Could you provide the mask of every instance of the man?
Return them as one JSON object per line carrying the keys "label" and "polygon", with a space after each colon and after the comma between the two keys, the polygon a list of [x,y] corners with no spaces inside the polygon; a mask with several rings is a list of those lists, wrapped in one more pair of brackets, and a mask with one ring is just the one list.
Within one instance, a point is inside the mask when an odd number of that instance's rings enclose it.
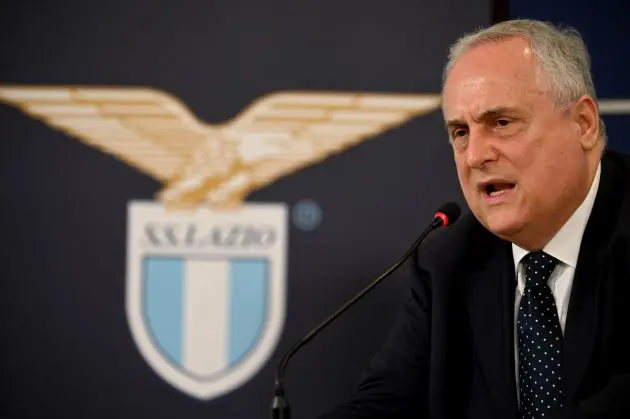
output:
{"label": "man", "polygon": [[464,215],[456,224],[433,233],[419,251],[418,277],[412,279],[409,297],[381,352],[374,358],[351,399],[322,418],[480,418],[630,418],[630,345],[626,339],[630,326],[630,158],[605,150],[605,129],[599,117],[586,49],[576,32],[559,30],[548,24],[526,20],[507,21],[461,39],[452,48],[443,84],[443,112],[461,187],[472,213]]}

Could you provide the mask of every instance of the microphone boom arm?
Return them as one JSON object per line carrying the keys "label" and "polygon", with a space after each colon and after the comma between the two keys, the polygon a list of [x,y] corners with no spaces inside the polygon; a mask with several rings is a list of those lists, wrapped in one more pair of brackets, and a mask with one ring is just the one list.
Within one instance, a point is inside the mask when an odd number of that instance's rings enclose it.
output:
{"label": "microphone boom arm", "polygon": [[286,368],[289,361],[297,351],[311,340],[330,323],[346,311],[367,293],[379,284],[383,280],[399,268],[414,252],[427,235],[433,230],[448,222],[445,218],[435,217],[433,221],[422,233],[416,240],[406,253],[391,267],[374,280],[365,288],[333,314],[308,333],[301,339],[295,343],[283,357],[277,369],[274,388],[274,399],[272,405],[272,419],[290,419],[289,407],[284,398],[283,381]]}

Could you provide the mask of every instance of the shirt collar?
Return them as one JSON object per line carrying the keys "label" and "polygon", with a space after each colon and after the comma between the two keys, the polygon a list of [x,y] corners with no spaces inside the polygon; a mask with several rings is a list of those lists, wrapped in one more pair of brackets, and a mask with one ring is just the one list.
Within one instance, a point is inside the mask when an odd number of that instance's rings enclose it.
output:
{"label": "shirt collar", "polygon": [[[592,210],[599,185],[601,169],[601,163],[599,163],[597,170],[589,191],[585,199],[563,226],[543,249],[544,252],[564,263],[574,268],[576,267],[583,234]],[[512,248],[515,271],[517,271],[521,259],[530,252],[513,243]]]}

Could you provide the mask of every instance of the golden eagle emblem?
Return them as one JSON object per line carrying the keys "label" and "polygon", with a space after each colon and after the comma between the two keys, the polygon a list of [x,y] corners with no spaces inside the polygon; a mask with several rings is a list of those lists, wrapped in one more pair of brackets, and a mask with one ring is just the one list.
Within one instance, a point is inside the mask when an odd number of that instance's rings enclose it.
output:
{"label": "golden eagle emblem", "polygon": [[248,193],[279,178],[402,124],[413,118],[439,109],[441,96],[435,94],[401,94],[310,92],[291,91],[271,93],[254,101],[232,119],[219,124],[209,124],[199,120],[179,99],[158,89],[137,87],[41,86],[0,86],[0,100],[17,107],[27,114],[146,173],[165,185],[156,196],[166,205],[190,207],[206,202],[214,207],[240,205]]}

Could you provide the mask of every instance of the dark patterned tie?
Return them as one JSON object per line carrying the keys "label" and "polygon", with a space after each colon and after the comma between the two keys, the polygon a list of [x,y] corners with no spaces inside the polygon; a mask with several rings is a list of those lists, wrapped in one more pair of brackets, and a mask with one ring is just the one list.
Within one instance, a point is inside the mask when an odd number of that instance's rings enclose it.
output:
{"label": "dark patterned tie", "polygon": [[547,282],[557,263],[556,259],[542,252],[533,252],[523,258],[526,279],[524,292],[520,302],[518,317],[519,376],[520,392],[520,401],[524,419],[551,418],[553,410],[563,406],[561,385],[562,355],[563,338],[554,298]]}

